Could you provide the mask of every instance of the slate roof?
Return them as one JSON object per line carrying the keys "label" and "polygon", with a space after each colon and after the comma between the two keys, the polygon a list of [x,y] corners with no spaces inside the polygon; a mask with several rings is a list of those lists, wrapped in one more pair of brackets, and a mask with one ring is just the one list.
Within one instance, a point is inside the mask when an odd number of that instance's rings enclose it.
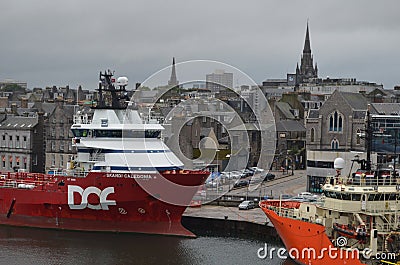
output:
{"label": "slate roof", "polygon": [[398,103],[372,103],[371,106],[372,106],[371,111],[373,113],[384,115],[400,115],[400,104]]}
{"label": "slate roof", "polygon": [[354,110],[366,110],[367,108],[368,103],[366,99],[363,95],[359,93],[345,92],[341,92],[337,90],[335,92],[339,93],[346,103],[350,105],[353,109]]}
{"label": "slate roof", "polygon": [[64,111],[66,116],[68,116],[72,118],[75,113],[75,110],[74,105],[65,105],[64,103],[63,110]]}
{"label": "slate roof", "polygon": [[56,107],[56,105],[55,103],[39,102],[35,102],[34,106],[32,107],[38,109],[38,111],[42,111],[48,115],[48,116],[52,114]]}
{"label": "slate roof", "polygon": [[276,102],[276,108],[280,110],[287,120],[288,119],[294,119],[296,118],[290,110],[292,109],[290,105],[286,102]]}
{"label": "slate roof", "polygon": [[353,118],[356,119],[365,119],[367,111],[366,110],[362,111],[363,110],[356,110],[358,111],[353,111]]}
{"label": "slate roof", "polygon": [[5,120],[0,123],[0,129],[10,129],[14,130],[17,129],[21,130],[26,129],[28,130],[36,126],[38,122],[38,118],[36,117],[28,117],[12,116],[8,116]]}
{"label": "slate roof", "polygon": [[285,131],[286,132],[305,132],[306,130],[305,126],[300,122],[296,120],[282,120],[276,123],[276,131],[281,132]]}

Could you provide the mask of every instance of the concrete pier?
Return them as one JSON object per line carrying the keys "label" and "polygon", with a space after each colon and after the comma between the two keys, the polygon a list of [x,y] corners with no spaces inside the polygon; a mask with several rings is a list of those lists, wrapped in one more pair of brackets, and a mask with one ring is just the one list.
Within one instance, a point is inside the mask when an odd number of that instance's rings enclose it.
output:
{"label": "concrete pier", "polygon": [[200,207],[193,207],[195,208],[188,207],[185,212],[183,216],[197,217],[213,219],[229,220],[250,222],[262,225],[270,225],[270,223],[263,211],[258,207],[253,209],[247,210],[239,210],[238,207],[229,207],[208,205],[204,205]]}
{"label": "concrete pier", "polygon": [[[203,205],[200,207],[188,207],[184,213],[182,219],[182,224],[193,232],[198,235],[211,235],[232,236],[250,238],[262,240],[274,238],[279,242],[279,238],[274,228],[262,210],[258,207],[248,210],[239,210],[237,206],[241,201],[234,203],[230,203],[234,207],[229,207],[213,205]],[[260,197],[266,195],[270,196],[271,191],[274,198],[279,198],[279,194],[289,194],[294,196],[303,191],[305,191],[306,183],[305,171],[295,171],[294,175],[285,175],[278,172],[273,172],[276,176],[275,180],[266,182],[261,186],[259,191],[255,190],[250,192],[247,188],[233,190],[225,194],[238,196],[243,198],[243,200],[249,196],[253,196],[261,193]]]}

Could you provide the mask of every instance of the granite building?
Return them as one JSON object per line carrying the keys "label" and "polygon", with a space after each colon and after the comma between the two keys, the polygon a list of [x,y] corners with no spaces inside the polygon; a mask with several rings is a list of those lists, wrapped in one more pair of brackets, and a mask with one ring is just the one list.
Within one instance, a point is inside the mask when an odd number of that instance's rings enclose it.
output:
{"label": "granite building", "polygon": [[29,172],[44,172],[44,139],[43,134],[44,128],[43,113],[38,113],[38,115],[34,117],[25,117],[8,115],[0,122],[0,155],[1,159],[0,168],[2,172],[24,171]]}
{"label": "granite building", "polygon": [[[368,103],[365,97],[359,93],[354,93],[335,91],[327,101],[318,109],[313,109],[309,110],[306,120],[306,127],[307,171],[307,179],[308,177],[307,190],[314,192],[320,192],[320,184],[324,183],[326,176],[335,175],[335,170],[333,164],[335,158],[340,157],[350,162],[357,154],[361,159],[365,159],[365,146],[364,139],[360,137],[365,130],[367,108]],[[347,163],[342,172],[343,175],[347,175],[350,171],[351,163]]]}

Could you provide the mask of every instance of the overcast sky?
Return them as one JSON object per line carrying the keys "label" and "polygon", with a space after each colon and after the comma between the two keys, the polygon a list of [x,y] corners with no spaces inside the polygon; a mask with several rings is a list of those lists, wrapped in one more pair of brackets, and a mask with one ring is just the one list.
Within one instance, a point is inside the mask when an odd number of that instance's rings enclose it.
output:
{"label": "overcast sky", "polygon": [[229,64],[243,71],[259,84],[267,78],[285,78],[287,73],[293,73],[303,49],[307,18],[309,22],[311,43],[314,60],[318,65],[320,77],[353,77],[362,80],[384,84],[385,89],[400,83],[400,1],[331,0],[291,1],[276,0],[242,1],[221,0],[215,1],[176,1],[172,0],[130,1],[69,0],[65,1],[47,0],[0,1],[0,46],[0,80],[13,79],[28,82],[28,87],[63,86],[69,84],[73,89],[78,85],[91,89],[97,86],[98,71],[108,69],[115,70],[117,74],[127,76],[132,84],[143,81],[155,72],[169,65],[174,55],[178,62],[199,59],[210,59]]}

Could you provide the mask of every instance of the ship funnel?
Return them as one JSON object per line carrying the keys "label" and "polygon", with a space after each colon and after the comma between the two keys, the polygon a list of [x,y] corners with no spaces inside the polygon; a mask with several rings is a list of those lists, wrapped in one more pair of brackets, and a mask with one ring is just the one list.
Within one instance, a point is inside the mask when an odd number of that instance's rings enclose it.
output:
{"label": "ship funnel", "polygon": [[342,170],[345,166],[345,160],[342,158],[336,158],[334,161],[334,168],[338,170]]}

